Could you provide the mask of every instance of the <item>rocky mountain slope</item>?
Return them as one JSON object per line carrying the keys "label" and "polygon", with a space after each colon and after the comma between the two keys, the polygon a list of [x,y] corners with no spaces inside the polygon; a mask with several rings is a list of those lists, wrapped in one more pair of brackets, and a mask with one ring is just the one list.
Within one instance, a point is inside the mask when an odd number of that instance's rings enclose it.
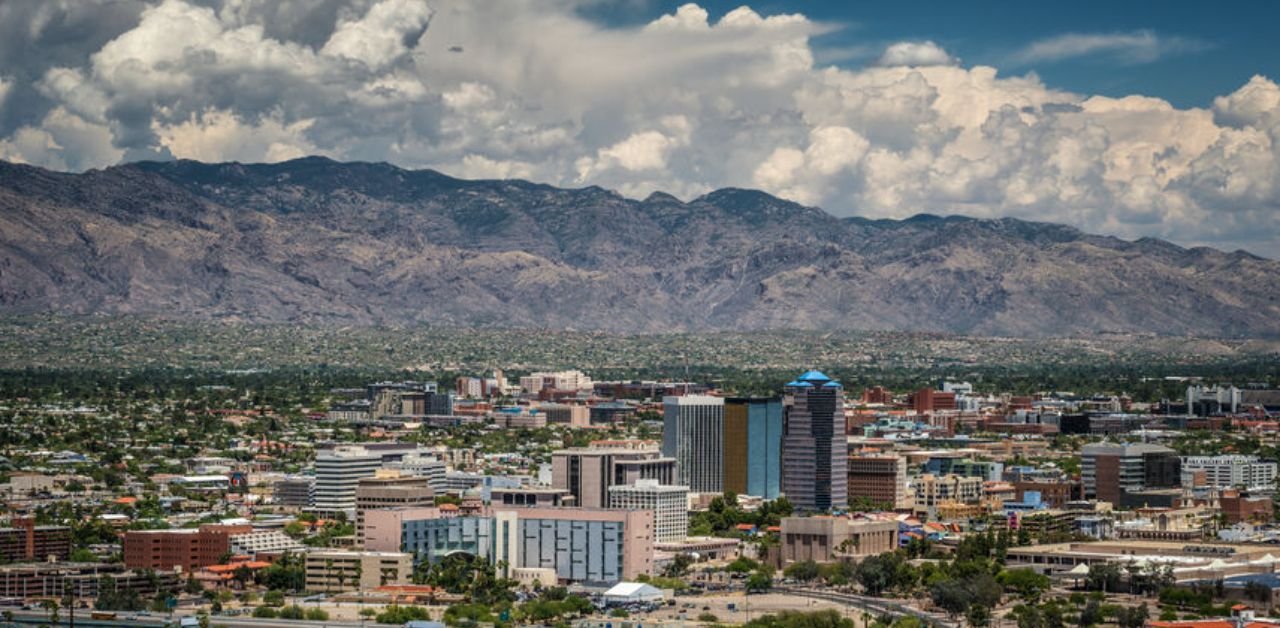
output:
{"label": "rocky mountain slope", "polygon": [[260,321],[345,322],[356,324],[432,323],[632,331],[789,328],[892,329],[1028,336],[1117,331],[1220,336],[1280,336],[1280,261],[1202,248],[1186,249],[1156,239],[1128,242],[1052,224],[921,215],[904,221],[844,219],[753,191],[726,188],[686,203],[660,193],[638,202],[599,188],[562,189],[520,181],[464,181],[430,171],[409,171],[386,165],[308,158],[271,165],[207,164],[193,162],[141,163],[72,175],[0,162],[0,313],[121,313]]}

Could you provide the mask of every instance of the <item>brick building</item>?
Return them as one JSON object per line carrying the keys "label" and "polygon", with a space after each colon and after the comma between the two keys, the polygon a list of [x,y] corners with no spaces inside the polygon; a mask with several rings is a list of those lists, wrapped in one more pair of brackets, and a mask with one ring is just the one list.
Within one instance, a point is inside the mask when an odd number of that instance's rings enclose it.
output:
{"label": "brick building", "polygon": [[1080,482],[1058,481],[1017,481],[1012,483],[1016,491],[1016,500],[1025,502],[1025,494],[1029,491],[1035,491],[1040,493],[1042,501],[1050,508],[1063,508],[1068,502],[1082,500],[1084,496],[1083,486]]}
{"label": "brick building", "polygon": [[1270,523],[1274,517],[1273,500],[1268,496],[1248,497],[1241,495],[1239,491],[1229,490],[1223,492],[1219,499],[1220,507],[1229,525],[1243,522],[1254,523]]}
{"label": "brick building", "polygon": [[221,525],[212,524],[193,529],[128,531],[124,536],[124,564],[133,569],[153,569],[159,571],[167,571],[179,567],[185,572],[220,563],[222,559],[230,550],[230,536],[252,532],[252,527],[247,525]]}
{"label": "brick building", "polygon": [[856,454],[849,457],[848,468],[848,493],[850,504],[861,498],[885,505],[893,509],[910,508],[912,500],[907,491],[907,469],[906,460],[900,456],[888,454]]}
{"label": "brick building", "polygon": [[68,560],[71,550],[71,531],[69,527],[61,526],[37,526],[31,517],[14,517],[9,528],[0,528],[0,558],[6,562],[37,561],[44,561],[51,557],[61,560]]}

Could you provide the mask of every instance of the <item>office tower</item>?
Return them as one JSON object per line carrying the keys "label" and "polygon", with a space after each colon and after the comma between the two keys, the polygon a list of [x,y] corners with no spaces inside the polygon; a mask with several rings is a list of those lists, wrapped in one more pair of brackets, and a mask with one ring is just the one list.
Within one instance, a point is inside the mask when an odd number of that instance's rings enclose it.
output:
{"label": "office tower", "polygon": [[619,484],[634,484],[637,480],[652,479],[664,484],[676,484],[676,462],[674,458],[666,458],[653,446],[639,448],[625,447],[594,446],[563,449],[551,453],[551,486],[566,490],[573,496],[575,504],[584,508],[603,508],[609,505],[609,487]]}
{"label": "office tower", "polygon": [[428,478],[405,474],[398,470],[378,469],[374,476],[359,479],[355,493],[356,515],[356,538],[364,538],[364,520],[366,511],[372,509],[402,507],[429,506],[434,504],[435,492],[430,485]]}
{"label": "office tower", "polygon": [[318,450],[314,466],[316,479],[314,489],[314,502],[310,510],[328,516],[334,516],[341,511],[350,517],[354,517],[356,505],[356,489],[361,478],[373,477],[378,469],[383,466],[383,455],[378,452],[372,452],[362,446],[341,445],[330,449]]}
{"label": "office tower", "polygon": [[1081,467],[1086,499],[1097,499],[1120,507],[1124,493],[1152,489],[1179,487],[1181,483],[1181,461],[1174,450],[1159,445],[1141,444],[1096,443],[1083,446],[1082,452]]}
{"label": "office tower", "polygon": [[664,396],[664,423],[662,452],[664,456],[675,458],[677,462],[677,484],[690,486],[691,492],[702,493],[706,492],[715,493],[723,492],[724,430],[724,398],[704,395]]}
{"label": "office tower", "polygon": [[732,398],[725,400],[724,413],[723,490],[743,495],[759,496],[770,501],[781,494],[781,449],[783,425],[782,401],[780,397],[765,398]]}
{"label": "office tower", "polygon": [[400,470],[405,474],[426,478],[429,485],[436,494],[441,494],[447,491],[447,467],[446,463],[431,455],[416,453],[404,456],[401,460],[385,464],[387,468]]}
{"label": "office tower", "polygon": [[850,504],[859,498],[883,505],[891,509],[905,509],[911,506],[912,500],[907,491],[907,464],[903,457],[891,454],[858,454],[849,457],[848,468],[848,493]]}
{"label": "office tower", "polygon": [[653,511],[654,515],[654,541],[660,543],[681,543],[688,537],[688,500],[689,488],[685,486],[660,485],[657,480],[641,480],[632,485],[618,485],[609,488],[609,509]]}
{"label": "office tower", "polygon": [[842,385],[817,371],[808,371],[785,386],[784,409],[784,434],[782,448],[782,471],[783,493],[798,510],[809,511],[843,510],[848,507],[847,477],[848,449],[845,433]]}
{"label": "office tower", "polygon": [[271,503],[276,506],[296,508],[300,509],[309,507],[313,502],[313,497],[315,478],[306,476],[288,476],[274,483]]}

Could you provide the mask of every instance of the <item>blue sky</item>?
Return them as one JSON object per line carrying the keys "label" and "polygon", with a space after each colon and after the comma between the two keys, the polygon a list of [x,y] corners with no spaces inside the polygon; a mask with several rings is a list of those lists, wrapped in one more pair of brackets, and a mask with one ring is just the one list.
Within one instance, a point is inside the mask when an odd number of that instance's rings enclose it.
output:
{"label": "blue sky", "polygon": [[[967,64],[997,66],[1003,75],[1035,71],[1049,85],[1082,93],[1118,96],[1137,93],[1164,98],[1179,107],[1209,107],[1214,97],[1233,91],[1256,74],[1280,77],[1280,2],[1228,0],[1213,2],[1178,0],[1154,2],[1083,0],[1072,2],[1001,1],[957,2],[830,2],[826,1],[784,2],[773,0],[748,4],[761,15],[798,12],[836,28],[813,41],[819,60],[854,68],[872,61],[886,45],[903,40],[932,40]],[[1134,49],[1121,47],[1054,60],[1018,61],[1017,52],[1041,41],[1073,34],[1120,36],[1153,34],[1155,45],[1138,50],[1143,54],[1155,48],[1153,56],[1134,55]],[[583,9],[583,13],[613,26],[634,26],[675,10],[682,2],[634,2],[603,2]],[[722,15],[744,3],[715,0],[698,3],[715,15]]]}

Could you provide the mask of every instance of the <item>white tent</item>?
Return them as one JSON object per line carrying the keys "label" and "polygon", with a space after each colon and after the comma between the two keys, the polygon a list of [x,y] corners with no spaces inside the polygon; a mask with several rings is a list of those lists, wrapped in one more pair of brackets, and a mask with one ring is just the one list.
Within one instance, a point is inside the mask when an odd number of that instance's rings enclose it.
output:
{"label": "white tent", "polygon": [[603,594],[603,598],[606,604],[651,603],[658,603],[663,601],[664,595],[662,591],[649,584],[636,582],[620,582]]}
{"label": "white tent", "polygon": [[1088,576],[1090,569],[1088,565],[1084,563],[1080,563],[1066,573],[1069,575],[1078,576]]}

